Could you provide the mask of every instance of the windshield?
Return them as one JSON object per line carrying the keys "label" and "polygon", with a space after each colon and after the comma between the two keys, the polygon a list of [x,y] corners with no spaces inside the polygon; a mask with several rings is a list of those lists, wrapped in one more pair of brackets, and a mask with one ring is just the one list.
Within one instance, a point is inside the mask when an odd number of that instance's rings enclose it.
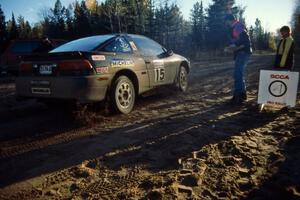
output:
{"label": "windshield", "polygon": [[114,37],[114,35],[104,35],[102,36],[96,36],[88,37],[72,41],[60,46],[57,48],[56,48],[49,52],[51,53],[67,52],[76,51],[93,51],[97,47],[108,40]]}

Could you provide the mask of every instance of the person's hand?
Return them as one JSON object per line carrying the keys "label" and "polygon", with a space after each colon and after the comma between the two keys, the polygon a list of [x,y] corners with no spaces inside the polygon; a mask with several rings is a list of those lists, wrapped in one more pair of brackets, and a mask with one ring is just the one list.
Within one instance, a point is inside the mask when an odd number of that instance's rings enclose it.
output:
{"label": "person's hand", "polygon": [[225,47],[224,50],[225,53],[231,53],[228,47]]}
{"label": "person's hand", "polygon": [[224,49],[224,52],[231,53],[232,53],[237,50],[237,46],[233,44],[229,46]]}

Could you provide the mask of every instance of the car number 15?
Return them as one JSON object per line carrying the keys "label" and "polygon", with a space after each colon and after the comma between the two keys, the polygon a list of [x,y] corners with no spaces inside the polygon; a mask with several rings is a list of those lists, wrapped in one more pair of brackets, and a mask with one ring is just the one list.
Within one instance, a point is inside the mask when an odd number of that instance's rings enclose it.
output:
{"label": "car number 15", "polygon": [[165,77],[165,68],[161,67],[159,68],[155,68],[155,82],[160,82],[164,81]]}

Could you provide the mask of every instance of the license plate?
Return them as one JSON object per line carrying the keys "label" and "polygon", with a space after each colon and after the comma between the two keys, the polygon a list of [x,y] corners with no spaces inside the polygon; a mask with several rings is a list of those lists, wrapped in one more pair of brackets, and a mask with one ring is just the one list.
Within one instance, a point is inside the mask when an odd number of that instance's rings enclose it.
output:
{"label": "license plate", "polygon": [[52,69],[57,66],[54,64],[50,64],[52,65],[40,65],[39,70],[40,74],[45,75],[51,75],[52,73]]}
{"label": "license plate", "polygon": [[47,95],[51,94],[51,92],[50,88],[31,88],[32,94],[40,94]]}
{"label": "license plate", "polygon": [[41,86],[46,87],[50,85],[50,81],[46,81],[32,80],[34,81],[30,81],[30,84],[33,86],[37,86],[37,87]]}

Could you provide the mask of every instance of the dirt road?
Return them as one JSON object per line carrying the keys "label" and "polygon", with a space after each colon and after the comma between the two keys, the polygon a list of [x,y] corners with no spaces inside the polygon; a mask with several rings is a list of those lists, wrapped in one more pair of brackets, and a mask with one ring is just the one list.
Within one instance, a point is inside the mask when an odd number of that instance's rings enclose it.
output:
{"label": "dirt road", "polygon": [[[232,61],[228,59],[194,62],[190,80],[190,87],[186,95],[166,88],[151,96],[139,98],[134,111],[129,115],[103,115],[102,109],[98,112],[82,111],[75,114],[68,111],[63,107],[52,109],[34,101],[16,102],[15,97],[15,88],[13,82],[4,78],[0,84],[0,199],[205,199],[300,199],[300,139],[299,135],[300,117],[300,106],[287,110],[259,112],[256,104],[259,70],[271,66],[273,55],[256,56],[252,58],[246,73],[249,90],[249,99],[244,106],[231,106],[226,103],[230,98],[232,83]],[[85,116],[83,119],[94,122],[87,125],[79,123],[78,115]]]}

